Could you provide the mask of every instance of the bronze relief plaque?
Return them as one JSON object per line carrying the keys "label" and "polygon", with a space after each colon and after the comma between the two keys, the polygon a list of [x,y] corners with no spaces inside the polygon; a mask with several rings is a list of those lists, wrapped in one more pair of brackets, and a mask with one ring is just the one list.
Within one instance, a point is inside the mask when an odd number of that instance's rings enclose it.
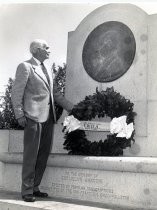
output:
{"label": "bronze relief plaque", "polygon": [[82,59],[84,68],[89,75],[91,77],[95,80],[99,82],[109,82],[117,79],[123,75],[129,68],[134,60],[136,48],[136,44],[134,36],[132,32],[129,27],[124,24],[120,22],[114,21],[110,21],[102,24],[98,26],[91,32],[87,38],[83,47]]}

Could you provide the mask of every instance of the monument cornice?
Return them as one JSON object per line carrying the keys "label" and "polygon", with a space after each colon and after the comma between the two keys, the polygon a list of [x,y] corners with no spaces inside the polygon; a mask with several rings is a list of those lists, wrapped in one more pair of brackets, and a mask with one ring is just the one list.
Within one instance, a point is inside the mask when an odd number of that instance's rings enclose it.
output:
{"label": "monument cornice", "polygon": [[[156,174],[157,172],[157,157],[107,157],[83,156],[78,155],[73,156],[65,154],[51,154],[48,161],[48,167],[56,167],[71,168],[88,169],[93,170],[114,171],[124,172],[141,173]],[[22,162],[22,153],[9,153],[5,152],[7,153],[1,153],[0,156],[0,161],[6,164],[21,164]]]}

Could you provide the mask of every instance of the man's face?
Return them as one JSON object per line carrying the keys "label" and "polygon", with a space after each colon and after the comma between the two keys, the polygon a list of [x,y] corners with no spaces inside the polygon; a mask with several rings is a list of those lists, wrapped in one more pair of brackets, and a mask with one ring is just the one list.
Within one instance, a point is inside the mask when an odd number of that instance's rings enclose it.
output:
{"label": "man's face", "polygon": [[44,60],[49,58],[50,52],[50,51],[49,47],[46,43],[41,46],[43,47],[38,48],[38,52],[40,57],[43,62]]}

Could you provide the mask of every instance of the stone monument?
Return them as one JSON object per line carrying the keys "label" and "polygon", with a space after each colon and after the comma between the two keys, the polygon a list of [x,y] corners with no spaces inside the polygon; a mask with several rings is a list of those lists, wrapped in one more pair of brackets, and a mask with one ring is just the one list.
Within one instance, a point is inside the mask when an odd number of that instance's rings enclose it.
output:
{"label": "stone monument", "polygon": [[[156,31],[154,24],[156,15],[149,16],[142,10],[130,4],[109,4],[109,5],[101,7],[90,14],[85,18],[73,32],[69,32],[68,43],[67,61],[66,92],[66,97],[75,104],[83,100],[86,96],[94,93],[97,86],[100,90],[104,90],[108,87],[112,87],[134,103],[134,109],[137,114],[135,121],[136,143],[131,148],[124,151],[124,156],[157,156],[156,131],[154,127],[156,124],[156,95],[155,91],[157,84],[155,81],[155,75],[156,59],[153,60],[156,45],[154,43],[154,39]],[[56,153],[66,153],[63,149],[64,135],[60,132],[64,118],[63,116],[56,127],[53,150]]]}
{"label": "stone monument", "polygon": [[[103,205],[117,206],[126,209],[130,208],[134,209],[138,208],[145,209],[157,209],[157,202],[156,198],[157,188],[157,146],[156,142],[157,134],[156,126],[157,122],[157,93],[156,95],[157,84],[156,80],[157,74],[157,61],[156,57],[157,45],[156,39],[157,35],[157,15],[149,15],[139,8],[130,4],[108,4],[97,9],[84,18],[75,31],[69,32],[68,39],[66,87],[66,97],[75,104],[83,100],[86,95],[94,94],[97,86],[99,90],[104,90],[108,87],[112,87],[134,103],[134,109],[137,114],[135,125],[135,142],[130,149],[124,150],[124,157],[105,157],[71,156],[63,149],[64,137],[61,124],[67,114],[65,111],[55,127],[53,149],[48,162],[48,166],[41,186],[42,190],[46,190],[51,196],[56,197],[99,203]],[[11,133],[9,134],[14,137],[14,141],[6,140],[6,135],[0,137],[0,168],[3,173],[0,175],[0,187],[5,190],[20,191],[20,182],[22,155],[21,156],[22,147],[17,145],[21,145],[19,139],[15,138],[15,134]],[[96,134],[88,132],[90,138]],[[12,177],[18,177],[12,183]]]}

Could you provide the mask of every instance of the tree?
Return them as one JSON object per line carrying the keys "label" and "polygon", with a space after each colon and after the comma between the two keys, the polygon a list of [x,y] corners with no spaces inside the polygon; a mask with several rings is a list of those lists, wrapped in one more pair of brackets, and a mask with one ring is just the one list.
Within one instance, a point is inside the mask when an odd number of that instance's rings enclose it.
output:
{"label": "tree", "polygon": [[[58,65],[58,69],[57,69],[55,64],[52,65],[52,70],[55,78],[54,79],[57,85],[58,89],[63,95],[65,94],[65,90],[66,76],[66,65],[64,62],[63,67],[59,66]],[[63,111],[63,108],[60,106],[55,102],[55,108],[57,121],[59,119]]]}
{"label": "tree", "polygon": [[5,94],[2,98],[2,102],[0,106],[1,106],[2,111],[1,112],[1,122],[2,122],[0,126],[0,128],[7,129],[21,129],[21,125],[20,127],[16,119],[15,118],[15,117],[11,101],[11,91],[14,80],[11,78],[9,78],[8,83],[6,86]]}
{"label": "tree", "polygon": [[58,67],[57,69],[55,63],[53,63],[52,68],[53,73],[55,78],[54,78],[56,83],[57,83],[58,88],[60,92],[64,95],[65,91],[66,75],[66,65],[67,64],[63,63],[63,68],[62,66],[58,66]]}
{"label": "tree", "polygon": [[0,129],[3,129],[5,124],[4,125],[4,121],[3,116],[1,110],[0,112]]}

